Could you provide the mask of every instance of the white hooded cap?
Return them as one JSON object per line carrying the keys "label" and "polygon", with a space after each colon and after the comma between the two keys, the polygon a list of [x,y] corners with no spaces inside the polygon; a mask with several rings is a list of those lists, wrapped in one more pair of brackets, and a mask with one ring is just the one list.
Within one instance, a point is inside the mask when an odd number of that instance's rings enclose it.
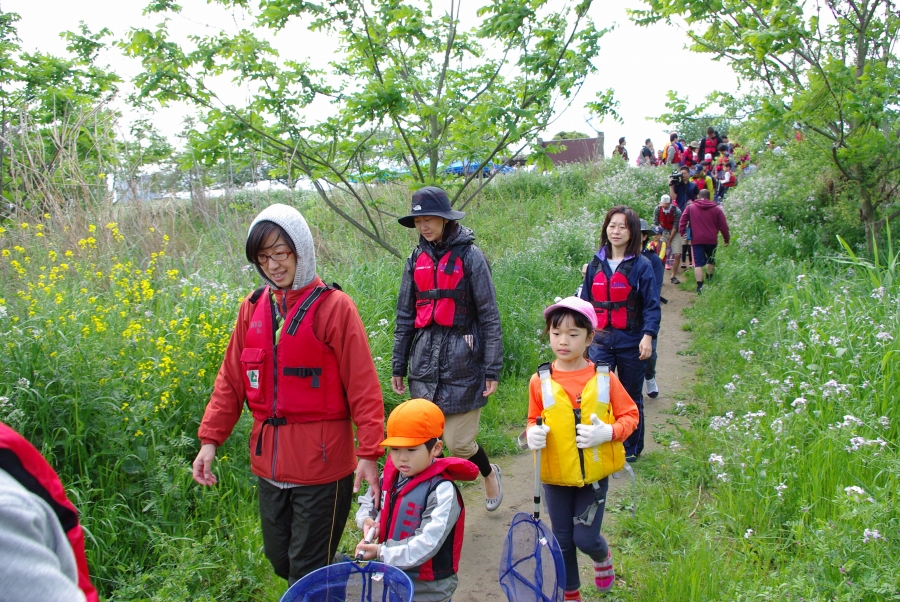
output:
{"label": "white hooded cap", "polygon": [[[291,239],[296,250],[297,264],[292,289],[298,289],[312,282],[316,275],[316,258],[312,235],[307,223],[299,211],[292,207],[282,204],[273,204],[258,214],[251,224],[248,233],[248,239],[250,233],[259,222],[266,221],[273,222],[282,228]],[[270,287],[278,288],[276,284],[267,278],[261,267],[257,265],[256,269],[262,278]]]}

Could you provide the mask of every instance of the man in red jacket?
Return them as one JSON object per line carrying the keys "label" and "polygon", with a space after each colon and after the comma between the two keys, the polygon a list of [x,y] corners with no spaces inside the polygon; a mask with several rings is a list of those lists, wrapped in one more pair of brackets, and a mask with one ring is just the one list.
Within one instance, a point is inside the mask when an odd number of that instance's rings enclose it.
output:
{"label": "man in red jacket", "polygon": [[710,200],[709,191],[704,189],[699,192],[697,200],[690,204],[682,214],[679,225],[679,231],[684,238],[688,224],[691,229],[691,246],[694,262],[694,271],[696,283],[696,291],[700,293],[704,284],[704,265],[706,274],[706,281],[711,280],[714,272],[715,254],[718,242],[718,235],[721,231],[726,248],[730,241],[730,235],[725,215],[721,208]]}
{"label": "man in red jacket", "polygon": [[311,233],[302,215],[293,207],[277,204],[264,209],[250,225],[245,254],[267,285],[247,297],[243,302],[198,433],[202,445],[193,465],[193,478],[202,485],[213,486],[217,480],[211,469],[217,447],[223,444],[240,418],[245,400],[254,418],[250,437],[251,469],[257,476],[264,549],[277,574],[292,583],[312,571],[327,565],[335,553],[350,510],[352,496],[366,479],[376,500],[380,500],[376,462],[383,452],[384,412],[381,388],[368,345],[367,333],[352,299],[338,289],[326,286],[316,274],[315,250]]}

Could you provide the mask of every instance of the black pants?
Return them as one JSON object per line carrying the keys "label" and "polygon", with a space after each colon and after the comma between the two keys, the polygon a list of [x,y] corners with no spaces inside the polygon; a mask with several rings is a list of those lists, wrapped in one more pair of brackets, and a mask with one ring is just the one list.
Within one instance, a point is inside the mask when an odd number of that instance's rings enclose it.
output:
{"label": "black pants", "polygon": [[265,555],[271,563],[276,574],[288,580],[290,585],[309,573],[329,564],[337,549],[348,517],[352,497],[353,473],[335,482],[322,485],[300,486],[287,489],[280,489],[262,478],[258,478],[258,494]]}

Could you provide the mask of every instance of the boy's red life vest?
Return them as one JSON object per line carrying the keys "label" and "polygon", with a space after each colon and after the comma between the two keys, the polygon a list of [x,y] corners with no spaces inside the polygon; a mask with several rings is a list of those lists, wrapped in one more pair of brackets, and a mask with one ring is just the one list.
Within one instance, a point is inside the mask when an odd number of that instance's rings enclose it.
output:
{"label": "boy's red life vest", "polygon": [[84,544],[84,533],[79,523],[77,510],[67,498],[62,484],[56,472],[32,444],[6,424],[0,423],[0,467],[14,478],[27,490],[47,503],[56,515],[66,534],[73,551],[78,573],[78,587],[84,594],[88,602],[99,602],[98,593],[90,580]]}
{"label": "boy's red life vest", "polygon": [[[313,328],[315,314],[324,298],[335,289],[327,286],[311,288],[306,296],[298,300],[285,317],[278,345],[274,341],[276,307],[266,287],[259,296],[255,293],[251,299],[266,300],[257,303],[246,334],[241,360],[247,403],[255,419],[266,425],[280,426],[291,423],[306,423],[330,420],[349,420],[350,412],[334,351],[316,338]],[[262,455],[262,429],[256,445],[256,455]]]}
{"label": "boy's red life vest", "polygon": [[711,154],[714,158],[718,152],[717,145],[717,138],[712,138],[712,140],[708,137],[703,140],[703,154]]}
{"label": "boy's red life vest", "polygon": [[621,262],[612,276],[608,278],[600,265],[600,259],[595,256],[592,263],[595,273],[591,289],[591,300],[597,316],[597,329],[601,330],[609,326],[613,328],[624,330],[635,330],[641,325],[641,317],[638,310],[640,303],[639,296],[628,281],[628,276],[636,261],[636,257],[627,258]]}
{"label": "boy's red life vest", "polygon": [[[412,477],[399,491],[395,486],[399,473],[388,455],[382,478],[382,499],[379,523],[379,542],[383,543],[388,540],[401,541],[414,535],[421,524],[428,497],[441,482],[460,480],[472,481],[478,476],[478,469],[471,461],[455,458],[438,458],[422,472]],[[419,566],[403,571],[413,578],[426,581],[445,579],[457,573],[464,537],[465,508],[461,494],[454,483],[454,490],[461,508],[459,516],[449,535],[436,554]]]}
{"label": "boy's red life vest", "polygon": [[682,165],[689,167],[691,167],[697,163],[697,159],[695,153],[689,149],[686,149],[683,155]]}
{"label": "boy's red life vest", "polygon": [[464,326],[467,321],[467,305],[465,271],[462,258],[459,252],[458,246],[454,246],[435,264],[434,259],[429,254],[417,249],[418,255],[415,260],[413,278],[416,290],[416,315],[414,328],[423,328],[434,322],[442,326]]}

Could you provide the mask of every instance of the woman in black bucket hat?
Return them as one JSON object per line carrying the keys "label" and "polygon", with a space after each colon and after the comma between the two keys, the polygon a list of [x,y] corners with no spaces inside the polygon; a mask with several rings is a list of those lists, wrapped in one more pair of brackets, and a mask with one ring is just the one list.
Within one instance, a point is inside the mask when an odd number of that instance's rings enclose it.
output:
{"label": "woman in black bucket hat", "polygon": [[399,224],[419,231],[419,242],[405,264],[399,295],[392,362],[392,388],[398,395],[406,392],[406,377],[412,398],[425,398],[437,404],[445,415],[444,444],[454,456],[468,459],[477,465],[485,481],[486,508],[491,512],[499,508],[503,495],[500,468],[489,461],[487,454],[476,442],[481,409],[496,390],[503,357],[501,330],[495,291],[489,267],[483,253],[475,244],[473,231],[457,223],[466,213],[452,209],[446,191],[433,186],[427,186],[413,193],[410,214],[398,219]]}

